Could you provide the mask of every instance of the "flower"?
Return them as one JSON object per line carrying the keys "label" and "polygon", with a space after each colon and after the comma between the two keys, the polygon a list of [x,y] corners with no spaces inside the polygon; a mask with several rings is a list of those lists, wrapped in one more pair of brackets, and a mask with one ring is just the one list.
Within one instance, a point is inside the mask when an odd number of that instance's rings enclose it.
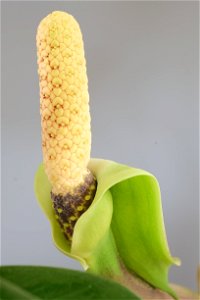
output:
{"label": "flower", "polygon": [[168,283],[168,271],[171,264],[179,264],[179,260],[171,257],[167,242],[163,218],[159,185],[155,177],[151,174],[142,170],[133,168],[110,161],[98,159],[90,159],[91,135],[90,128],[89,99],[82,36],[78,24],[72,16],[63,12],[53,12],[41,21],[37,34],[38,62],[40,85],[40,100],[44,165],[40,165],[35,177],[35,193],[41,207],[51,224],[53,240],[57,248],[65,254],[78,260],[86,270],[115,280],[129,287],[135,274],[151,285],[164,291],[176,298],[176,295]]}

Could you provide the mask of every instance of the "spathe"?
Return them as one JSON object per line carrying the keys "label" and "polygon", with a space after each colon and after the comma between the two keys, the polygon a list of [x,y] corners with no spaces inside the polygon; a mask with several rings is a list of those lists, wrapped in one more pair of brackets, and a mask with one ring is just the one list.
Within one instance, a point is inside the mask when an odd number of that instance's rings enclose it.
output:
{"label": "spathe", "polygon": [[35,192],[40,205],[49,220],[51,224],[53,240],[57,248],[65,254],[80,261],[84,268],[94,273],[113,278],[123,276],[122,268],[122,263],[130,273],[133,272],[153,286],[162,290],[168,293],[175,298],[177,297],[168,284],[168,271],[171,264],[179,264],[179,260],[171,257],[168,247],[164,225],[159,185],[155,177],[151,174],[145,171],[133,168],[107,160],[95,159],[90,159],[89,168],[96,177],[98,184],[97,191],[92,204],[86,212],[80,217],[75,226],[71,245],[65,238],[55,217],[50,196],[51,186],[44,171],[43,165],[40,165],[35,178]]}

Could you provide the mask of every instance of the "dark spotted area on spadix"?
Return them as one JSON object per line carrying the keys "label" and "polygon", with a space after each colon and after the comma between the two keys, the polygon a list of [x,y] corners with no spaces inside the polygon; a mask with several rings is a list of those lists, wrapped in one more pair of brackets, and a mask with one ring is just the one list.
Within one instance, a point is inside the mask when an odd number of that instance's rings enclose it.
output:
{"label": "dark spotted area on spadix", "polygon": [[92,202],[94,198],[96,192],[97,186],[97,182],[94,176],[90,172],[86,177],[84,183],[79,186],[75,188],[73,193],[67,193],[64,195],[56,195],[51,191],[51,196],[53,203],[53,207],[55,211],[55,216],[61,227],[63,232],[68,240],[71,241],[75,224],[81,215],[88,209]]}

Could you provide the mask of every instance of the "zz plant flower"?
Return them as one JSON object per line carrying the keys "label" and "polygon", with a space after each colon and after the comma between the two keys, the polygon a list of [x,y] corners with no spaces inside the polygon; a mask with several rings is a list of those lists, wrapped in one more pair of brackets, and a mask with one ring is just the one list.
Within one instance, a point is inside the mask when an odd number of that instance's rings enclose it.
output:
{"label": "zz plant flower", "polygon": [[88,103],[89,99],[87,84],[87,79],[83,45],[80,29],[73,17],[62,12],[55,12],[43,20],[39,26],[37,36],[38,58],[38,67],[40,82],[40,101],[42,132],[42,142],[45,171],[49,181],[52,185],[51,194],[56,217],[67,239],[71,241],[73,232],[74,225],[82,213],[86,211],[94,197],[96,189],[96,180],[94,176],[87,166],[90,158],[90,146],[91,142],[90,121],[89,107]]}
{"label": "zz plant flower", "polygon": [[168,269],[173,264],[179,264],[179,260],[171,256],[167,242],[163,219],[160,191],[158,182],[153,175],[143,170],[133,168],[111,161],[100,159],[90,159],[91,137],[88,86],[83,44],[81,32],[78,24],[72,16],[64,12],[55,11],[42,20],[38,28],[37,38],[38,69],[40,85],[40,106],[42,134],[43,163],[39,167],[35,177],[35,193],[42,210],[50,221],[53,240],[57,248],[66,255],[79,261],[88,272],[113,279],[129,288],[143,298],[147,292],[154,298],[154,291],[157,291],[157,298],[164,299],[166,293],[176,299],[176,294],[168,282]]}

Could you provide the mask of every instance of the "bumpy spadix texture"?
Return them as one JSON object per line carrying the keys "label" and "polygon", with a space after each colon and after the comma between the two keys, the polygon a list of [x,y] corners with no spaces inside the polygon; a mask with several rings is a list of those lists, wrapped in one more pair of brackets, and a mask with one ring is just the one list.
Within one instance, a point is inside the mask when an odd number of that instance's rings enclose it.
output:
{"label": "bumpy spadix texture", "polygon": [[40,86],[40,103],[42,130],[42,142],[45,170],[52,185],[52,192],[56,195],[64,195],[67,193],[72,193],[75,188],[84,183],[88,173],[87,167],[90,156],[91,137],[90,128],[89,100],[85,57],[81,32],[78,24],[72,16],[63,12],[53,12],[41,21],[37,33],[38,67]]}

